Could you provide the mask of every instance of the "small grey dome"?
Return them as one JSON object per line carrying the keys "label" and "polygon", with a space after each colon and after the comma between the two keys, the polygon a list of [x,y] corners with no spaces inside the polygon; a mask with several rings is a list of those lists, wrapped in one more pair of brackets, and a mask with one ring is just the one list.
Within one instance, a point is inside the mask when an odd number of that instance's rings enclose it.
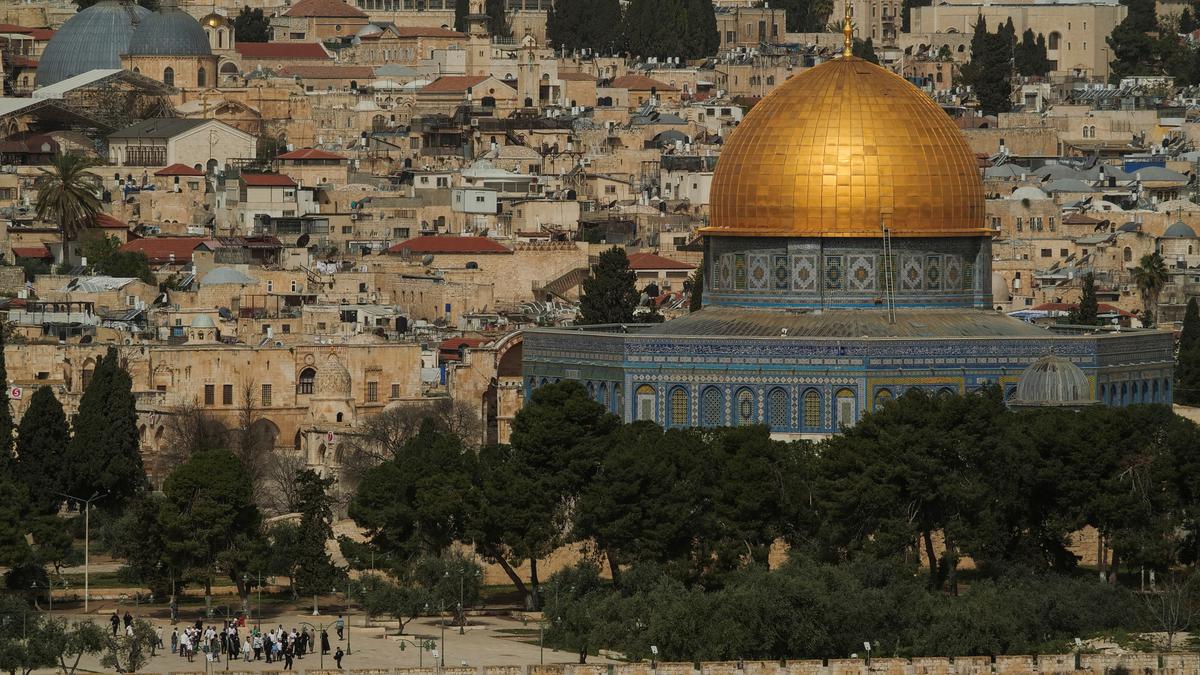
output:
{"label": "small grey dome", "polygon": [[1169,226],[1165,231],[1161,238],[1196,238],[1196,233],[1193,228],[1180,221]]}
{"label": "small grey dome", "polygon": [[40,59],[36,75],[36,86],[43,87],[95,69],[121,69],[120,55],[127,53],[131,37],[141,21],[152,12],[134,3],[115,0],[103,0],[80,12],[65,22],[46,46]]}
{"label": "small grey dome", "polygon": [[1060,357],[1049,355],[1039,359],[1024,370],[1019,378],[1012,404],[1018,407],[1079,407],[1096,403],[1091,397],[1089,380],[1081,369],[1069,361]]}
{"label": "small grey dome", "polygon": [[1010,302],[1012,298],[1008,283],[1004,276],[999,272],[993,272],[991,281],[992,295],[992,301],[995,303],[1003,303]]}
{"label": "small grey dome", "polygon": [[216,328],[215,323],[210,316],[201,314],[196,316],[191,323],[191,328]]}
{"label": "small grey dome", "polygon": [[355,37],[360,38],[367,36],[383,34],[383,29],[379,26],[372,23],[368,23],[361,28],[356,32]]}
{"label": "small grey dome", "polygon": [[187,13],[177,9],[172,9],[151,14],[143,19],[129,40],[127,54],[135,56],[211,56],[211,49],[207,35],[200,23]]}
{"label": "small grey dome", "polygon": [[257,280],[235,269],[227,267],[218,267],[207,273],[201,280],[201,285],[235,284],[242,285],[247,285],[258,284]]}

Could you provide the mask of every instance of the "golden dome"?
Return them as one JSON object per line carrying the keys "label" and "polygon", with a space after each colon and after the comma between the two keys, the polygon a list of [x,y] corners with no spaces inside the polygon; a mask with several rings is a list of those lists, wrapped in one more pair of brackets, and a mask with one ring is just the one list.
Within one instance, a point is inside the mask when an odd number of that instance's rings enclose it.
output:
{"label": "golden dome", "polygon": [[702,230],[705,235],[819,237],[880,237],[882,218],[895,236],[985,236],[983,190],[974,154],[951,119],[925,94],[899,76],[857,57],[844,57],[821,64],[783,83],[756,105],[727,139],[716,167],[711,192],[711,226]]}
{"label": "golden dome", "polygon": [[228,23],[228,19],[221,15],[214,13],[208,15],[201,20],[201,24],[215,28]]}

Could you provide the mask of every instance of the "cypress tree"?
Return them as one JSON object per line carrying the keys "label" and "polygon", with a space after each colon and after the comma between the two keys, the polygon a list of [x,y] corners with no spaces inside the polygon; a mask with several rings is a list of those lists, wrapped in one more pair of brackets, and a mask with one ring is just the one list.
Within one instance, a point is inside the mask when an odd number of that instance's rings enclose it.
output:
{"label": "cypress tree", "polygon": [[633,321],[633,313],[639,303],[640,295],[635,287],[636,275],[629,267],[628,257],[623,249],[614,247],[601,253],[599,262],[592,276],[585,280],[583,286],[583,295],[580,301],[580,325],[608,324],[613,323],[628,323]]}
{"label": "cypress tree", "polygon": [[853,55],[863,59],[872,63],[878,64],[878,58],[875,52],[872,38],[867,37],[865,41],[861,40],[855,39],[852,46]]}
{"label": "cypress tree", "polygon": [[13,434],[14,424],[8,392],[8,382],[5,355],[5,349],[6,341],[3,326],[0,326],[0,385],[4,386],[3,403],[0,407],[0,474],[8,473],[12,469],[13,447]]}
{"label": "cypress tree", "polygon": [[470,11],[469,6],[469,0],[455,0],[455,11],[454,26],[456,31],[465,33],[467,29],[467,17]]}
{"label": "cypress tree", "polygon": [[1189,299],[1185,312],[1185,316],[1183,321],[1179,347],[1181,352],[1189,350],[1200,341],[1200,308],[1195,297]]}
{"label": "cypress tree", "polygon": [[97,491],[111,495],[104,503],[105,508],[115,508],[142,489],[146,481],[140,455],[136,422],[136,404],[132,392],[132,382],[127,372],[120,367],[116,350],[111,347],[97,365],[91,381],[81,398],[73,436],[67,452],[71,475],[69,482],[73,495],[80,496]]}
{"label": "cypress tree", "polygon": [[711,0],[688,0],[686,8],[685,19],[687,23],[687,39],[680,54],[689,59],[705,58],[716,54],[719,48],[720,40],[714,6]]}
{"label": "cypress tree", "polygon": [[1196,30],[1196,23],[1190,8],[1185,8],[1182,12],[1179,19],[1179,32],[1184,34],[1192,32]]}
{"label": "cypress tree", "polygon": [[14,477],[25,486],[30,497],[31,505],[38,513],[53,514],[64,499],[58,494],[70,488],[67,483],[68,471],[65,452],[70,442],[70,434],[63,408],[50,387],[42,386],[35,391],[19,425],[16,445],[17,457],[14,469]]}
{"label": "cypress tree", "polygon": [[501,37],[511,37],[512,33],[505,6],[505,0],[486,0],[485,5],[485,12],[488,17],[488,30],[491,35]]}
{"label": "cypress tree", "polygon": [[690,292],[689,311],[692,312],[702,309],[703,305],[704,279],[704,267],[702,263],[692,274],[690,280]]}

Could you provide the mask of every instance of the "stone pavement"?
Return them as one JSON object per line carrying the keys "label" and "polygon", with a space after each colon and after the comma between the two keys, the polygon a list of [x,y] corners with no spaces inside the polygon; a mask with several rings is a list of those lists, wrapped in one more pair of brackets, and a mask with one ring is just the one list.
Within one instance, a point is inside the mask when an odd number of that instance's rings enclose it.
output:
{"label": "stone pavement", "polygon": [[[548,664],[577,662],[576,654],[549,649],[539,651],[536,622],[525,625],[518,619],[505,616],[470,617],[471,624],[460,636],[457,627],[447,626],[444,632],[445,667],[538,664],[541,657]],[[422,652],[407,642],[402,652],[394,621],[389,625],[387,637],[383,627],[363,627],[363,615],[351,615],[348,635],[351,652],[343,658],[342,667],[347,670],[430,667],[437,664],[430,651]],[[167,653],[158,653],[142,670],[147,673],[199,672],[225,670],[224,658],[220,664],[207,663],[202,654],[197,654],[192,663],[170,652],[171,622],[157,617],[148,617],[154,625],[163,627]],[[286,628],[301,627],[303,621],[315,626],[326,625],[330,636],[331,653],[324,658],[324,669],[335,669],[332,653],[340,646],[345,652],[347,641],[338,642],[332,626],[337,614],[324,614],[314,617],[310,613],[290,612],[263,620],[263,630],[280,625]],[[413,641],[433,639],[441,650],[443,635],[435,617],[425,617],[406,625],[406,639]],[[228,670],[262,672],[282,670],[282,663],[232,661]],[[300,671],[323,669],[319,654],[307,654],[304,659],[294,661],[293,670]],[[84,656],[79,669],[102,672],[98,656]],[[107,614],[94,619],[107,627]],[[592,657],[588,662],[607,663],[602,659]]]}

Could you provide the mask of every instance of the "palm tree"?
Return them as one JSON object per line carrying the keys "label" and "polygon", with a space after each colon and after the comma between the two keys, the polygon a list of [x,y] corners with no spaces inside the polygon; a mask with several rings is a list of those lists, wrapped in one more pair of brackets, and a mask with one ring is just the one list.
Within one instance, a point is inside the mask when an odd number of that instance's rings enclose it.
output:
{"label": "palm tree", "polygon": [[36,198],[36,215],[41,220],[54,223],[58,227],[62,243],[63,256],[61,262],[66,265],[69,261],[69,242],[78,235],[80,230],[93,222],[101,212],[101,185],[99,177],[87,170],[99,165],[99,161],[81,154],[66,153],[53,156],[49,168],[41,168],[41,174],[35,182]]}
{"label": "palm tree", "polygon": [[1144,311],[1143,320],[1147,326],[1152,325],[1154,321],[1154,310],[1157,306],[1159,295],[1168,278],[1168,270],[1161,255],[1156,252],[1142,256],[1138,265],[1132,269],[1132,276],[1142,295]]}

